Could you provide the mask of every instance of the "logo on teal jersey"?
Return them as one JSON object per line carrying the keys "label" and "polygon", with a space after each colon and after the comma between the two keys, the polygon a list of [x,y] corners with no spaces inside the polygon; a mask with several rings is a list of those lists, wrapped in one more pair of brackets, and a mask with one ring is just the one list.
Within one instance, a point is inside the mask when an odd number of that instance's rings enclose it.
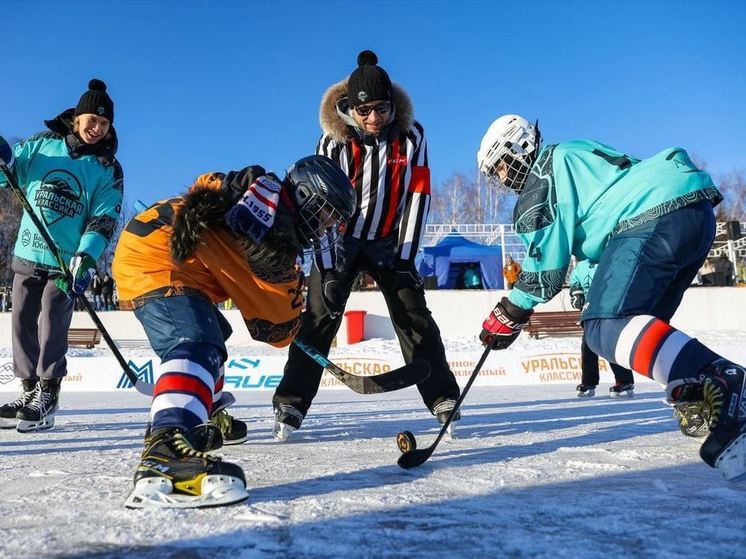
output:
{"label": "logo on teal jersey", "polygon": [[84,205],[81,199],[83,191],[81,184],[77,177],[64,169],[55,169],[46,174],[43,178],[40,185],[34,194],[34,203],[40,209],[42,217],[47,225],[51,225],[66,217],[71,217],[82,214],[84,210]]}

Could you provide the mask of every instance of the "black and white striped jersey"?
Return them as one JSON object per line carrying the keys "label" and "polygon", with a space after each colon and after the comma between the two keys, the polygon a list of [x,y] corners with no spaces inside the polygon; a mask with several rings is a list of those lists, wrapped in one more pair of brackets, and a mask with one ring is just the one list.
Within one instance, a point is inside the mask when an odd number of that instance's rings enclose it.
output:
{"label": "black and white striped jersey", "polygon": [[[363,139],[356,136],[345,142],[340,142],[327,133],[321,136],[317,148],[317,154],[326,155],[338,163],[350,179],[355,188],[357,196],[357,209],[347,226],[346,235],[369,241],[397,235],[397,265],[413,264],[420,244],[429,209],[431,191],[426,139],[422,125],[415,121],[409,131],[392,130],[389,134],[379,137],[367,136]],[[334,246],[319,253],[316,259],[320,270],[334,267]]]}

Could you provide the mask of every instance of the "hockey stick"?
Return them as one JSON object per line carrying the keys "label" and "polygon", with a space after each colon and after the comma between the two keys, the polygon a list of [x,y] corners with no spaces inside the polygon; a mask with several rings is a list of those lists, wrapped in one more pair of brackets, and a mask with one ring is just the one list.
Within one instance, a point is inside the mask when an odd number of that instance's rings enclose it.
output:
{"label": "hockey stick", "polygon": [[492,349],[488,345],[485,349],[482,355],[449,416],[443,425],[435,441],[428,447],[424,449],[417,449],[415,439],[411,432],[404,432],[399,434],[397,438],[397,442],[403,437],[411,445],[411,449],[408,450],[401,455],[398,460],[398,465],[406,470],[420,465],[427,461],[434,451],[445,434],[455,415],[458,411],[465,397],[477,376]]}
{"label": "hockey stick", "polygon": [[361,394],[371,394],[388,392],[405,388],[423,381],[430,375],[430,365],[425,360],[418,360],[388,372],[372,376],[363,376],[351,374],[335,364],[317,350],[296,338],[293,343],[311,358],[322,366],[341,382],[354,391]]}
{"label": "hockey stick", "polygon": [[[14,176],[5,163],[0,163],[0,169],[4,173],[13,192],[19,201],[48,246],[63,273],[67,278],[72,276],[58,249],[42,222],[36,214],[20,188]],[[145,382],[132,371],[119,350],[85,295],[81,294],[79,298],[87,312],[109,347],[128,378],[137,391],[145,395],[152,396],[153,392],[153,385]]]}

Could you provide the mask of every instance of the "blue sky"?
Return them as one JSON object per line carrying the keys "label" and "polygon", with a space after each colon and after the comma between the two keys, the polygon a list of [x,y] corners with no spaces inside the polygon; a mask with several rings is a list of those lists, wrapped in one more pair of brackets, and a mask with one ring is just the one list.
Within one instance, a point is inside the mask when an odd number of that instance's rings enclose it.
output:
{"label": "blue sky", "polygon": [[641,158],[672,145],[683,146],[706,162],[714,177],[746,164],[746,1],[551,2],[187,2],[45,2],[6,0],[2,5],[4,83],[0,91],[0,135],[22,138],[42,129],[44,120],[75,104],[92,76],[105,80],[114,99],[127,201],[151,202],[182,191],[201,171],[237,169],[254,162],[279,171],[296,159],[312,152],[319,136],[318,105],[325,88],[352,72],[358,51],[372,48],[392,79],[407,89],[428,136],[433,181],[438,184],[455,171],[474,172],[477,147],[486,128],[497,115],[514,112],[539,119],[546,142],[583,138],[597,139]]}

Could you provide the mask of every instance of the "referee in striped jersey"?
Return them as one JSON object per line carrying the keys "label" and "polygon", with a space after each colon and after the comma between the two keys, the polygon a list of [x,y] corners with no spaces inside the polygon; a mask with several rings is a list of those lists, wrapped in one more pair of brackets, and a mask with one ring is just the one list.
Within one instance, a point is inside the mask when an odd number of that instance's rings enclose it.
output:
{"label": "referee in striped jersey", "polygon": [[[448,365],[439,329],[426,305],[423,284],[414,264],[429,209],[430,183],[426,141],[422,125],[414,119],[412,102],[406,92],[392,82],[372,51],[363,51],[358,56],[358,68],[346,79],[330,87],[323,97],[320,112],[323,133],[316,152],[330,157],[346,172],[357,191],[357,209],[340,239],[318,250],[310,278],[307,304],[298,338],[327,354],[337,330],[353,283],[360,272],[366,272],[375,279],[385,299],[406,363],[422,358],[431,364],[431,375],[417,386],[425,404],[441,423],[445,422],[459,395],[459,387]],[[300,426],[317,392],[323,371],[322,367],[292,345],[283,378],[273,397],[276,418],[275,437],[283,441]]]}

